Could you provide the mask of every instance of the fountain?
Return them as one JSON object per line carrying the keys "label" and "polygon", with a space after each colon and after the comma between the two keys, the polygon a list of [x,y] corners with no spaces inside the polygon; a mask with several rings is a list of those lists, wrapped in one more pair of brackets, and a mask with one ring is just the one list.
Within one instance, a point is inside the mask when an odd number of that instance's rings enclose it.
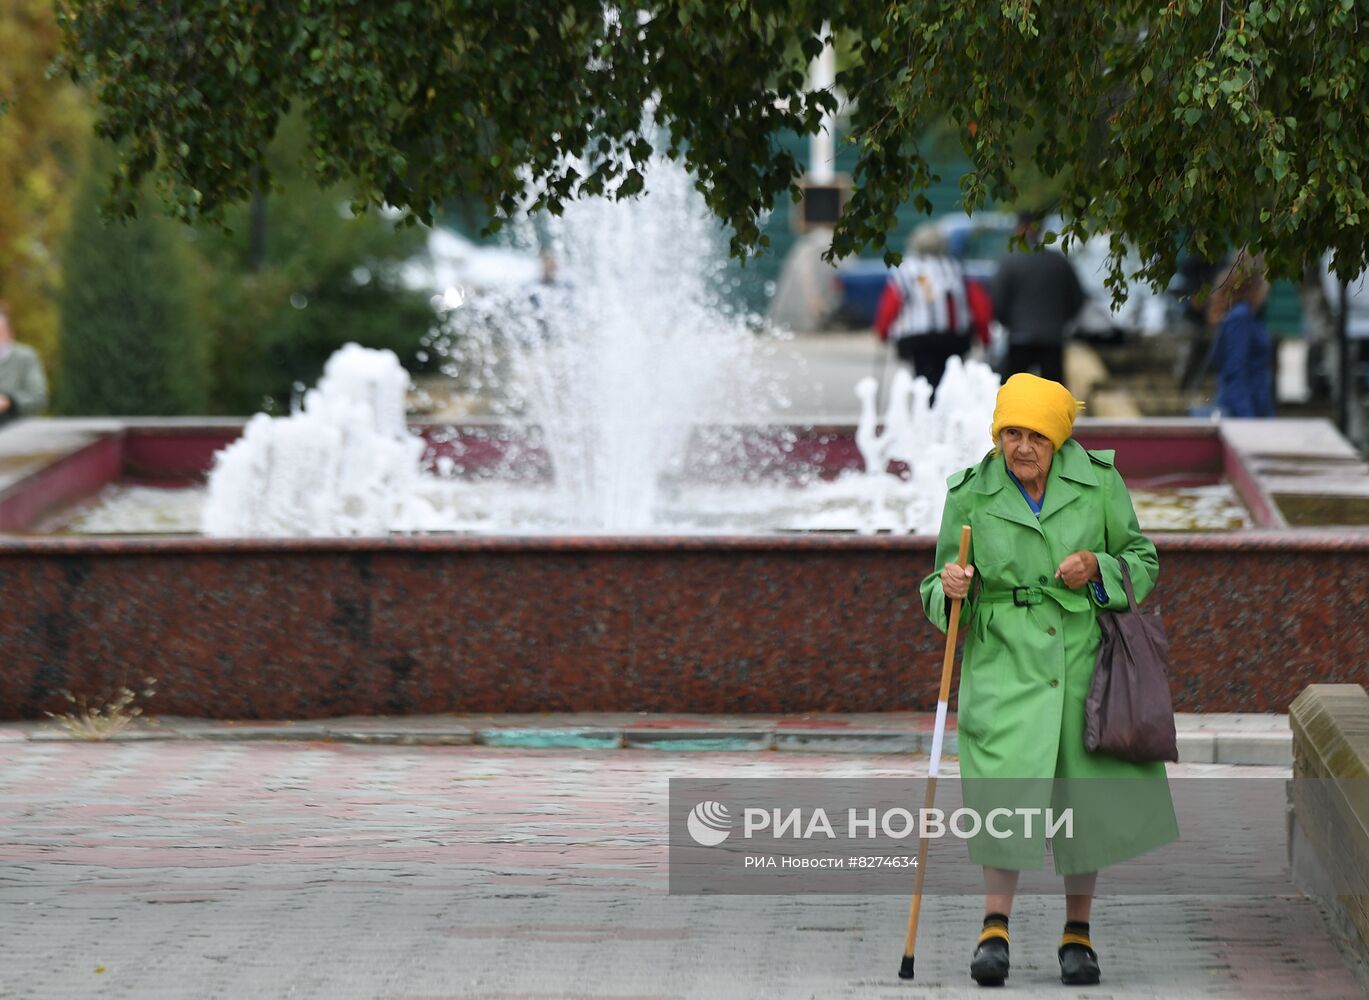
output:
{"label": "fountain", "polygon": [[258,413],[245,426],[242,437],[221,452],[209,481],[202,517],[204,534],[219,537],[330,537],[380,534],[400,530],[419,530],[433,518],[420,492],[422,457],[426,443],[406,427],[404,401],[410,378],[392,352],[370,350],[350,343],[330,357],[318,386],[305,395],[299,412],[280,419]]}
{"label": "fountain", "polygon": [[[461,294],[433,344],[457,376],[486,384],[499,377],[494,416],[447,425],[405,424],[401,403],[407,378],[393,357],[348,347],[290,417],[276,420],[26,420],[0,433],[0,585],[9,620],[0,704],[11,718],[58,708],[56,689],[96,692],[128,675],[157,677],[161,713],[248,718],[447,711],[874,711],[932,706],[940,641],[920,613],[916,583],[929,570],[945,475],[983,455],[996,376],[977,365],[952,365],[933,403],[927,385],[899,372],[880,415],[873,381],[861,382],[858,426],[830,427],[775,421],[786,388],[764,377],[765,359],[783,340],[719,306],[715,232],[682,173],[654,172],[649,195],[638,203],[577,205],[538,235],[558,259],[557,281],[482,302]],[[1341,529],[1289,528],[1276,497],[1298,492],[1289,469],[1299,461],[1338,471],[1346,484],[1369,482],[1361,462],[1328,426],[1314,422],[1106,421],[1083,419],[1076,434],[1087,447],[1112,448],[1132,489],[1230,487],[1242,501],[1238,524],[1216,509],[1218,530],[1167,533],[1154,521],[1163,572],[1155,598],[1169,617],[1177,708],[1196,711],[1281,710],[1309,680],[1350,679],[1360,668],[1358,605],[1322,592],[1329,578],[1338,594],[1369,592],[1369,537]],[[105,534],[119,505],[133,512],[133,533]],[[1307,642],[1293,623],[1317,620],[1317,642]]]}
{"label": "fountain", "polygon": [[718,229],[682,168],[658,156],[648,165],[646,194],[623,204],[594,199],[573,203],[562,216],[515,227],[515,242],[541,246],[551,274],[535,285],[444,296],[444,325],[428,339],[452,375],[483,387],[501,418],[530,423],[549,470],[529,477],[527,450],[510,450],[503,465],[477,477],[465,475],[471,460],[459,437],[418,468],[425,443],[403,425],[405,376],[394,355],[350,345],[335,355],[318,387],[306,394],[300,412],[276,420],[260,414],[219,458],[210,482],[202,520],[204,534],[215,537],[331,537],[407,532],[682,533],[784,530],[935,531],[948,475],[980,458],[999,378],[984,364],[953,362],[934,405],[931,387],[899,367],[884,415],[877,414],[873,378],[855,387],[863,403],[855,441],[864,465],[824,481],[822,470],[792,458],[794,434],[762,422],[783,405],[784,387],[764,366],[764,354],[783,341],[778,333],[725,307],[719,286],[721,258]]}
{"label": "fountain", "polygon": [[[675,482],[668,502],[662,480],[674,469],[678,476],[693,427],[677,419],[663,426],[663,441],[636,427],[637,446],[613,449],[604,457],[563,425],[545,435],[553,457],[551,482],[530,486],[485,478],[474,482],[457,477],[454,459],[420,465],[427,443],[403,424],[404,394],[408,379],[393,353],[348,344],[329,361],[318,387],[308,392],[298,413],[275,419],[260,413],[246,424],[242,437],[220,452],[210,476],[200,521],[209,537],[345,537],[407,532],[464,532],[548,524],[578,531],[718,531],[778,523],[792,530],[935,531],[949,474],[978,460],[999,379],[986,365],[953,359],[934,405],[930,385],[901,368],[893,378],[889,405],[882,419],[875,413],[875,380],[866,378],[856,387],[863,406],[854,438],[864,466],[823,483],[814,469],[800,470],[797,483],[711,486]],[[148,498],[143,493],[91,511],[76,527],[117,528],[121,511],[140,519]],[[709,427],[701,435],[711,455],[731,443],[724,428]]]}

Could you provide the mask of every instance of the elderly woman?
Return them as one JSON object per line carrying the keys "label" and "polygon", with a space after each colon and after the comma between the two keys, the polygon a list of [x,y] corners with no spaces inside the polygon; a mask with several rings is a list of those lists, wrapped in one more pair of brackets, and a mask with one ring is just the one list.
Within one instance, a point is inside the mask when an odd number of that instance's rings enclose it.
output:
{"label": "elderly woman", "polygon": [[[994,806],[1073,808],[1073,831],[1051,837],[1055,870],[1064,877],[1066,921],[1058,956],[1064,983],[1083,986],[1100,981],[1099,963],[1090,938],[1089,918],[1098,870],[1174,840],[1178,833],[1163,763],[1135,764],[1084,749],[1084,707],[1100,640],[1097,611],[1128,608],[1120,566],[1126,563],[1138,601],[1152,592],[1158,572],[1156,549],[1141,533],[1127,489],[1109,451],[1088,452],[1070,437],[1079,404],[1061,383],[1019,373],[1005,383],[998,394],[991,434],[995,447],[977,465],[951,476],[937,545],[936,570],[921,582],[925,613],[939,629],[947,630],[951,599],[963,598],[961,623],[966,635],[958,700],[959,754],[966,805],[986,814]],[[1006,839],[982,834],[970,840],[970,857],[984,868],[986,898],[984,926],[971,963],[971,976],[982,985],[1000,985],[1009,975],[1008,924],[1019,871],[1043,867],[1046,826],[1040,817],[1030,826],[1019,820]],[[955,562],[961,525],[972,526],[970,563],[963,570]],[[1095,779],[1129,779],[1121,789],[1113,782],[1077,782]]]}

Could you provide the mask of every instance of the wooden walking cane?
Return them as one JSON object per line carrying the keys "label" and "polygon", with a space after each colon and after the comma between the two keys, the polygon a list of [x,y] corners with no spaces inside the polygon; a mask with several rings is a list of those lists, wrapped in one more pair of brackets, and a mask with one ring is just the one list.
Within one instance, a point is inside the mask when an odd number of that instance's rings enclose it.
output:
{"label": "wooden walking cane", "polygon": [[[951,603],[935,724],[930,758],[924,811],[933,808],[946,722],[962,599],[956,597]],[[929,842],[925,832],[920,839],[917,858],[918,863],[906,934],[905,945],[899,972],[899,979],[914,979],[915,946],[920,914]],[[961,532],[957,565],[964,568],[967,564],[971,533],[970,525],[963,525]]]}

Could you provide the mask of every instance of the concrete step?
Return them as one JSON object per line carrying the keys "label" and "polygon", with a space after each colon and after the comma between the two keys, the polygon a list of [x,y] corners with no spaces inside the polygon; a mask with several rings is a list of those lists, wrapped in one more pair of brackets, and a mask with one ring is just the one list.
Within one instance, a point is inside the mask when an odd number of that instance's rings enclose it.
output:
{"label": "concrete step", "polygon": [[[428,716],[406,718],[255,722],[157,718],[142,720],[108,738],[111,743],[162,740],[221,741],[303,741],[410,746],[475,744],[510,749],[626,749],[662,752],[747,751],[872,754],[929,754],[933,740],[934,714],[905,712],[861,715],[752,716],[748,715],[687,716],[577,713],[536,715]],[[1176,717],[1180,763],[1291,766],[1291,736],[1286,715],[1180,713]],[[57,723],[8,723],[0,726],[0,740],[25,739],[41,743],[83,740]],[[958,751],[954,714],[949,719],[942,750],[953,757]]]}

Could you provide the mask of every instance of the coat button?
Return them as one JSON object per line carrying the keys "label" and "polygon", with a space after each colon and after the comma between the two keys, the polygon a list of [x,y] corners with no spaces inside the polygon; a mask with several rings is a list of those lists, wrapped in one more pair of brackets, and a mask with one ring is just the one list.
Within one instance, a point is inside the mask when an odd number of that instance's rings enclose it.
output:
{"label": "coat button", "polygon": [[1048,579],[1043,575],[1038,577],[1039,583],[1043,585],[1048,584]]}
{"label": "coat button", "polygon": [[1056,629],[1052,626],[1047,629],[1048,635],[1053,636],[1056,634]]}
{"label": "coat button", "polygon": [[1048,683],[1052,688],[1058,687],[1058,683],[1059,683],[1057,679],[1053,679]]}

